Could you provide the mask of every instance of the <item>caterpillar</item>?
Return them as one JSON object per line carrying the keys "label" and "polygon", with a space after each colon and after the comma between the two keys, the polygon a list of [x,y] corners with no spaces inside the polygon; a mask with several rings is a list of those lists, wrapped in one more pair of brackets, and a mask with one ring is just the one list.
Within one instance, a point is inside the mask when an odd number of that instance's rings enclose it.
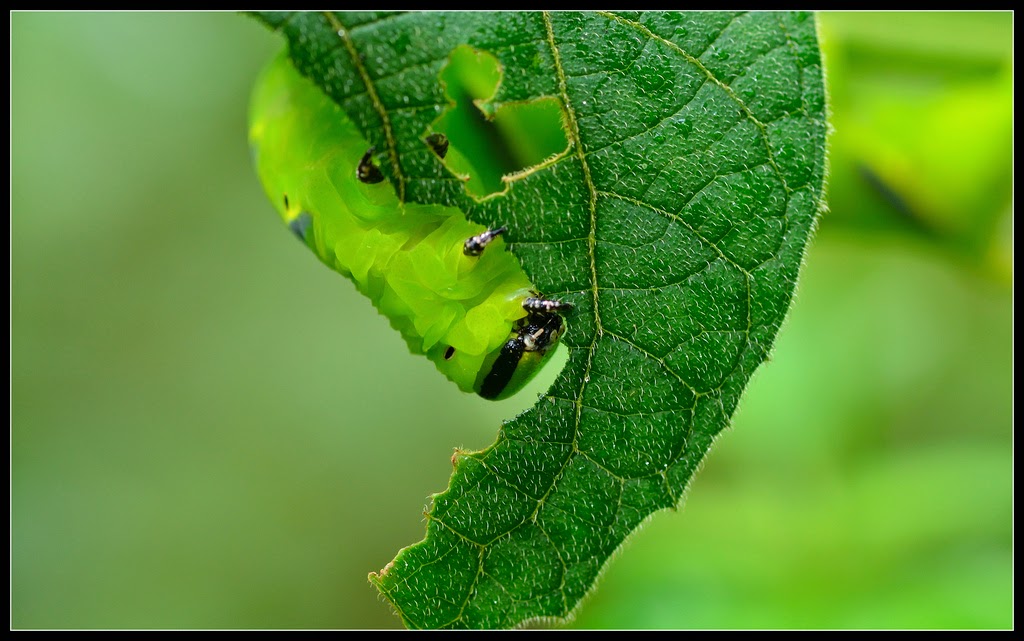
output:
{"label": "caterpillar", "polygon": [[[400,333],[413,353],[426,355],[459,389],[499,401],[519,391],[547,363],[566,327],[561,313],[571,309],[569,304],[541,298],[513,255],[504,249],[504,226],[493,230],[467,220],[461,210],[450,206],[402,203],[374,160],[374,150],[342,109],[295,69],[284,50],[260,73],[250,105],[249,138],[256,170],[268,197],[289,229],[325,264],[350,279]],[[441,133],[424,137],[424,144],[440,158],[447,152],[448,141]]]}

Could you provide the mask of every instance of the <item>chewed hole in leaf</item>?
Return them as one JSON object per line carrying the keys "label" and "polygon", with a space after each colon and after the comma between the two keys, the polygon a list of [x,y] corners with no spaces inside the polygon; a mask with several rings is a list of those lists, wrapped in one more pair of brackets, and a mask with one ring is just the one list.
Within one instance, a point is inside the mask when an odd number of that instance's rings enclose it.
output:
{"label": "chewed hole in leaf", "polygon": [[431,126],[431,132],[445,135],[450,145],[443,161],[452,172],[465,180],[467,193],[479,199],[505,190],[504,177],[523,172],[566,150],[568,145],[561,106],[556,97],[545,97],[523,102],[496,104],[492,102],[500,85],[503,73],[499,61],[491,54],[462,44],[452,51],[439,76],[450,105]]}

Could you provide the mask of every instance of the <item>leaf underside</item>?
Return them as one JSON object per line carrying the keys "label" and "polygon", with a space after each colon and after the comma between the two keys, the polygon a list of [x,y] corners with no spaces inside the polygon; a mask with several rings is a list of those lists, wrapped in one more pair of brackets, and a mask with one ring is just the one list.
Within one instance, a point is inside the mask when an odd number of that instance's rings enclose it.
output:
{"label": "leaf underside", "polygon": [[[751,374],[765,358],[790,303],[806,243],[822,207],[825,166],[826,102],[814,15],[805,13],[428,13],[261,13],[257,17],[287,38],[295,66],[342,106],[382,156],[381,168],[405,201],[459,206],[473,222],[507,226],[511,248],[541,293],[576,305],[563,340],[570,348],[568,363],[552,387],[532,409],[503,425],[494,444],[480,452],[458,452],[448,490],[433,496],[425,540],[400,551],[394,561],[370,578],[410,628],[506,628],[539,618],[566,619],[590,589],[610,556],[650,513],[677,505],[701,459],[728,421]],[[503,72],[494,104],[554,97],[560,102],[569,145],[568,151],[516,177],[502,195],[478,202],[422,142],[429,125],[449,106],[438,76],[452,49],[463,43],[497,56]]]}

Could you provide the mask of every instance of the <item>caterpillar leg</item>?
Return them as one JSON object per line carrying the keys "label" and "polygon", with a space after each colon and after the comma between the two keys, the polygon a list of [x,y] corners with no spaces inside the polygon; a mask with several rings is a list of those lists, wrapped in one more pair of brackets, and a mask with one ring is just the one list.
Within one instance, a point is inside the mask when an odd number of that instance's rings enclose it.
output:
{"label": "caterpillar leg", "polygon": [[529,315],[524,326],[520,328],[518,338],[522,343],[523,351],[528,352],[539,352],[543,354],[555,345],[564,331],[565,326],[562,317],[556,313],[536,312]]}
{"label": "caterpillar leg", "polygon": [[536,297],[529,297],[524,300],[522,304],[523,308],[532,314],[540,313],[549,314],[555,314],[565,311],[569,311],[573,308],[572,304],[561,301]]}
{"label": "caterpillar leg", "polygon": [[357,167],[356,172],[357,178],[362,182],[368,184],[374,184],[383,181],[384,177],[381,171],[373,161],[373,155],[375,147],[371,146],[362,157]]}
{"label": "caterpillar leg", "polygon": [[442,159],[444,159],[447,153],[449,146],[449,141],[445,134],[441,133],[433,133],[426,137],[425,141],[430,148]]}
{"label": "caterpillar leg", "polygon": [[464,244],[463,253],[468,256],[477,256],[481,255],[487,245],[491,243],[494,239],[508,230],[507,226],[503,226],[493,230],[489,229],[480,234],[467,239]]}

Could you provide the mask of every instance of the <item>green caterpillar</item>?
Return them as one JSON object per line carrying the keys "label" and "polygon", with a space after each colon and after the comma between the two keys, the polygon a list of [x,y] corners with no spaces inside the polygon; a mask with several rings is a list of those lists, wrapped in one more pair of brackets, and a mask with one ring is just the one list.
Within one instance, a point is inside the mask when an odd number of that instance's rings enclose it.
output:
{"label": "green caterpillar", "polygon": [[[271,62],[258,79],[251,103],[249,136],[257,172],[270,199],[289,228],[326,264],[353,281],[402,335],[413,353],[424,354],[458,387],[490,399],[505,399],[521,389],[548,360],[565,328],[560,312],[569,309],[569,304],[538,298],[516,259],[504,249],[500,236],[506,229],[490,230],[468,221],[460,210],[451,207],[402,203],[373,161],[373,150],[341,108],[295,70],[284,51]],[[441,157],[447,150],[447,139],[434,133],[423,141]]]}

